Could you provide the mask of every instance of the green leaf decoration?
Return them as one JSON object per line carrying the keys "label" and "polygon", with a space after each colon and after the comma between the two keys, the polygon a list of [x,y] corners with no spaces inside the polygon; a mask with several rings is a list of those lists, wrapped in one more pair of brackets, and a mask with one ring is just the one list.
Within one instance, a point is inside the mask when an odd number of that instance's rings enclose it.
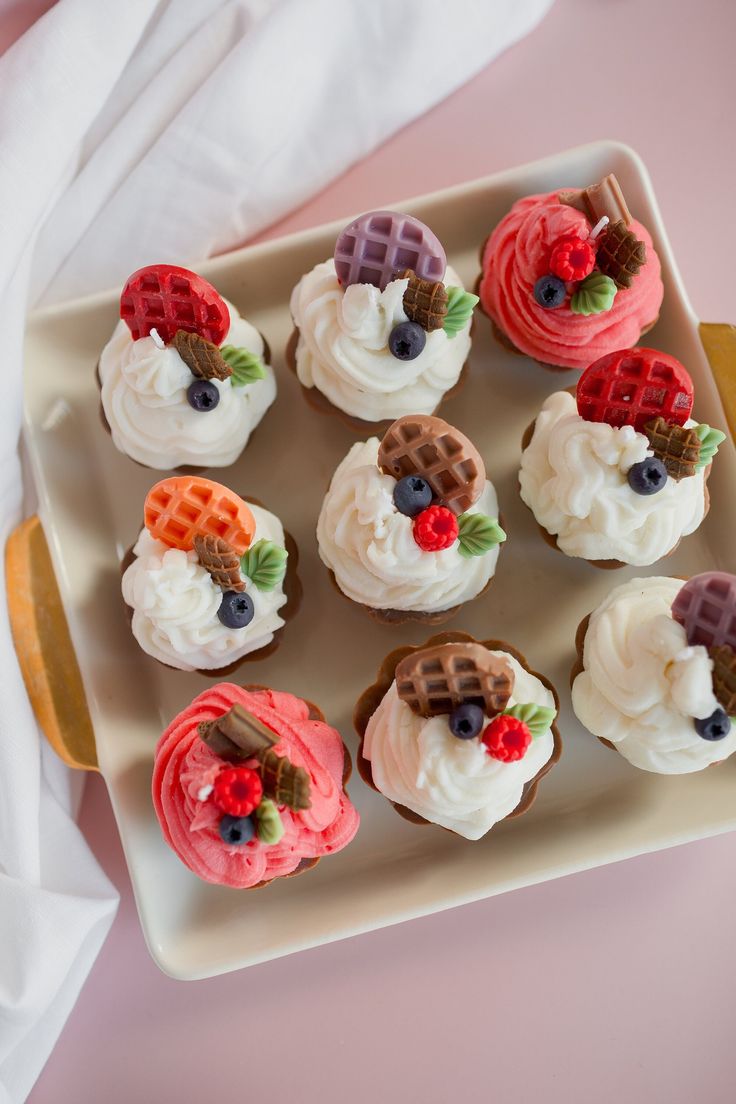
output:
{"label": "green leaf decoration", "polygon": [[482,513],[465,513],[458,518],[459,531],[459,553],[466,558],[483,555],[502,542],[506,540],[506,534],[497,521]]}
{"label": "green leaf decoration", "polygon": [[521,720],[528,727],[533,738],[537,738],[549,729],[556,716],[555,708],[529,703],[518,703],[507,708],[503,713]]}
{"label": "green leaf decoration", "polygon": [[610,277],[598,272],[594,272],[579,283],[577,290],[572,295],[570,306],[571,312],[587,316],[600,313],[610,310],[613,304],[617,290],[615,282]]}
{"label": "green leaf decoration", "polygon": [[224,344],[219,351],[222,357],[232,369],[231,383],[236,386],[245,386],[266,378],[266,369],[261,357],[244,348]]}
{"label": "green leaf decoration", "polygon": [[699,459],[695,469],[700,470],[709,464],[717,452],[719,446],[726,438],[726,434],[719,430],[711,427],[704,423],[694,426],[695,431],[701,442],[701,446]]}
{"label": "green leaf decoration", "polygon": [[264,797],[256,808],[255,813],[257,824],[257,837],[260,842],[271,845],[276,844],[282,839],[285,829],[276,805],[271,799]]}
{"label": "green leaf decoration", "polygon": [[249,578],[257,589],[266,592],[274,590],[283,580],[285,574],[288,555],[286,549],[269,540],[261,539],[249,548],[241,558],[241,569],[244,575]]}
{"label": "green leaf decoration", "polygon": [[466,326],[479,299],[475,294],[467,292],[463,288],[449,285],[446,289],[448,298],[447,309],[443,324],[444,331],[449,338],[453,338]]}

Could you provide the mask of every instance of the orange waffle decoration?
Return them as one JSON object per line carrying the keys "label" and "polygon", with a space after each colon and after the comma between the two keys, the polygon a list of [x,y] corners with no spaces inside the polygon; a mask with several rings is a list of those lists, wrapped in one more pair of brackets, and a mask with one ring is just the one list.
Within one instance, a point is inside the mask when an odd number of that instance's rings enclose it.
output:
{"label": "orange waffle decoration", "polygon": [[152,487],[146,498],[144,509],[144,524],[153,537],[172,547],[188,551],[193,548],[195,535],[208,535],[223,539],[241,556],[250,545],[255,533],[255,520],[249,506],[228,488],[213,481],[198,476],[181,476],[164,479]]}

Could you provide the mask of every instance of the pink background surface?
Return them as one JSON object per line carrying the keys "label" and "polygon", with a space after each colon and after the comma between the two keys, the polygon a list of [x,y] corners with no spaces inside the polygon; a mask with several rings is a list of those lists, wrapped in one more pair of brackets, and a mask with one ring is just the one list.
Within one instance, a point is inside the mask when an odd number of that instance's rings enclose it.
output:
{"label": "pink background surface", "polygon": [[[736,834],[581,874],[216,979],[185,986],[160,974],[145,950],[104,784],[90,777],[80,820],[93,848],[122,894],[120,914],[55,1051],[30,1098],[33,1104],[147,1101],[298,1099],[306,1104],[351,1101],[545,1100],[549,1104],[651,1102],[721,1104],[734,1100],[733,986],[736,958],[730,923],[736,909]],[[730,0],[560,0],[536,32],[438,108],[404,131],[277,227],[274,235],[490,173],[589,140],[608,136],[632,143],[647,162],[695,311],[710,321],[735,321],[733,206],[736,5]],[[0,46],[22,30],[22,19],[0,36]],[[25,21],[47,5],[30,3]]]}

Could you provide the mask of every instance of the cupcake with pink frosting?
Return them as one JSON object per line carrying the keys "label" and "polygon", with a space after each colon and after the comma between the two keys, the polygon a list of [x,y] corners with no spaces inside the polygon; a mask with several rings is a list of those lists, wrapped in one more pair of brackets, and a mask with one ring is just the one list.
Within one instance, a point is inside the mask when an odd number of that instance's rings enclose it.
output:
{"label": "cupcake with pink frosting", "polygon": [[342,850],[355,837],[360,819],[345,790],[352,763],[338,731],[327,724],[318,708],[290,694],[259,687],[244,688],[223,682],[202,693],[170,723],[157,744],[152,783],[153,804],[166,842],[186,866],[204,881],[239,889],[256,888],[314,867],[321,857]]}
{"label": "cupcake with pink frosting", "polygon": [[480,308],[490,317],[500,343],[534,359],[549,369],[585,369],[590,363],[616,350],[633,346],[657,321],[663,296],[660,263],[648,230],[631,216],[616,176],[609,175],[600,183],[584,189],[563,190],[520,198],[485,241],[481,257],[482,272],[479,282]]}

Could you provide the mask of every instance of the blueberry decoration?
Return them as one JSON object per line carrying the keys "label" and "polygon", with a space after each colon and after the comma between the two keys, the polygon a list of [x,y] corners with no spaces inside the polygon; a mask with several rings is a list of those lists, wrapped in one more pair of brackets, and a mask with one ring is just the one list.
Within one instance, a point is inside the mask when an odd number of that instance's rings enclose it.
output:
{"label": "blueberry decoration", "polygon": [[224,815],[219,824],[219,835],[226,844],[237,846],[245,844],[255,837],[256,829],[252,817],[238,817],[230,815]]}
{"label": "blueberry decoration", "polygon": [[255,612],[253,600],[247,593],[232,590],[224,592],[217,615],[222,624],[231,629],[237,629],[245,627],[252,621]]}
{"label": "blueberry decoration", "polygon": [[707,718],[694,720],[694,726],[699,736],[705,740],[716,741],[725,738],[729,733],[731,729],[731,718],[723,709],[719,708]]}
{"label": "blueberry decoration", "polygon": [[187,390],[187,399],[190,405],[198,412],[207,412],[214,409],[218,405],[220,398],[220,394],[218,389],[211,381],[204,379],[195,379],[189,386]]}
{"label": "blueberry decoration", "polygon": [[629,485],[636,494],[647,496],[654,494],[663,489],[667,480],[667,471],[663,462],[656,457],[650,457],[633,465],[629,470],[627,477]]}
{"label": "blueberry decoration", "polygon": [[556,309],[562,305],[566,296],[566,283],[552,274],[539,277],[534,286],[534,298],[541,307],[548,309]]}
{"label": "blueberry decoration", "polygon": [[419,356],[423,350],[426,342],[426,334],[422,327],[416,323],[407,321],[397,324],[390,333],[388,341],[389,350],[394,357],[403,361],[410,361]]}
{"label": "blueberry decoration", "polygon": [[393,495],[394,504],[400,513],[413,518],[431,505],[433,495],[432,489],[425,479],[417,475],[409,475],[400,479],[396,484]]}
{"label": "blueberry decoration", "polygon": [[454,736],[460,739],[472,739],[478,736],[483,728],[484,720],[483,710],[475,704],[466,703],[456,707],[450,715],[449,722],[450,729]]}

